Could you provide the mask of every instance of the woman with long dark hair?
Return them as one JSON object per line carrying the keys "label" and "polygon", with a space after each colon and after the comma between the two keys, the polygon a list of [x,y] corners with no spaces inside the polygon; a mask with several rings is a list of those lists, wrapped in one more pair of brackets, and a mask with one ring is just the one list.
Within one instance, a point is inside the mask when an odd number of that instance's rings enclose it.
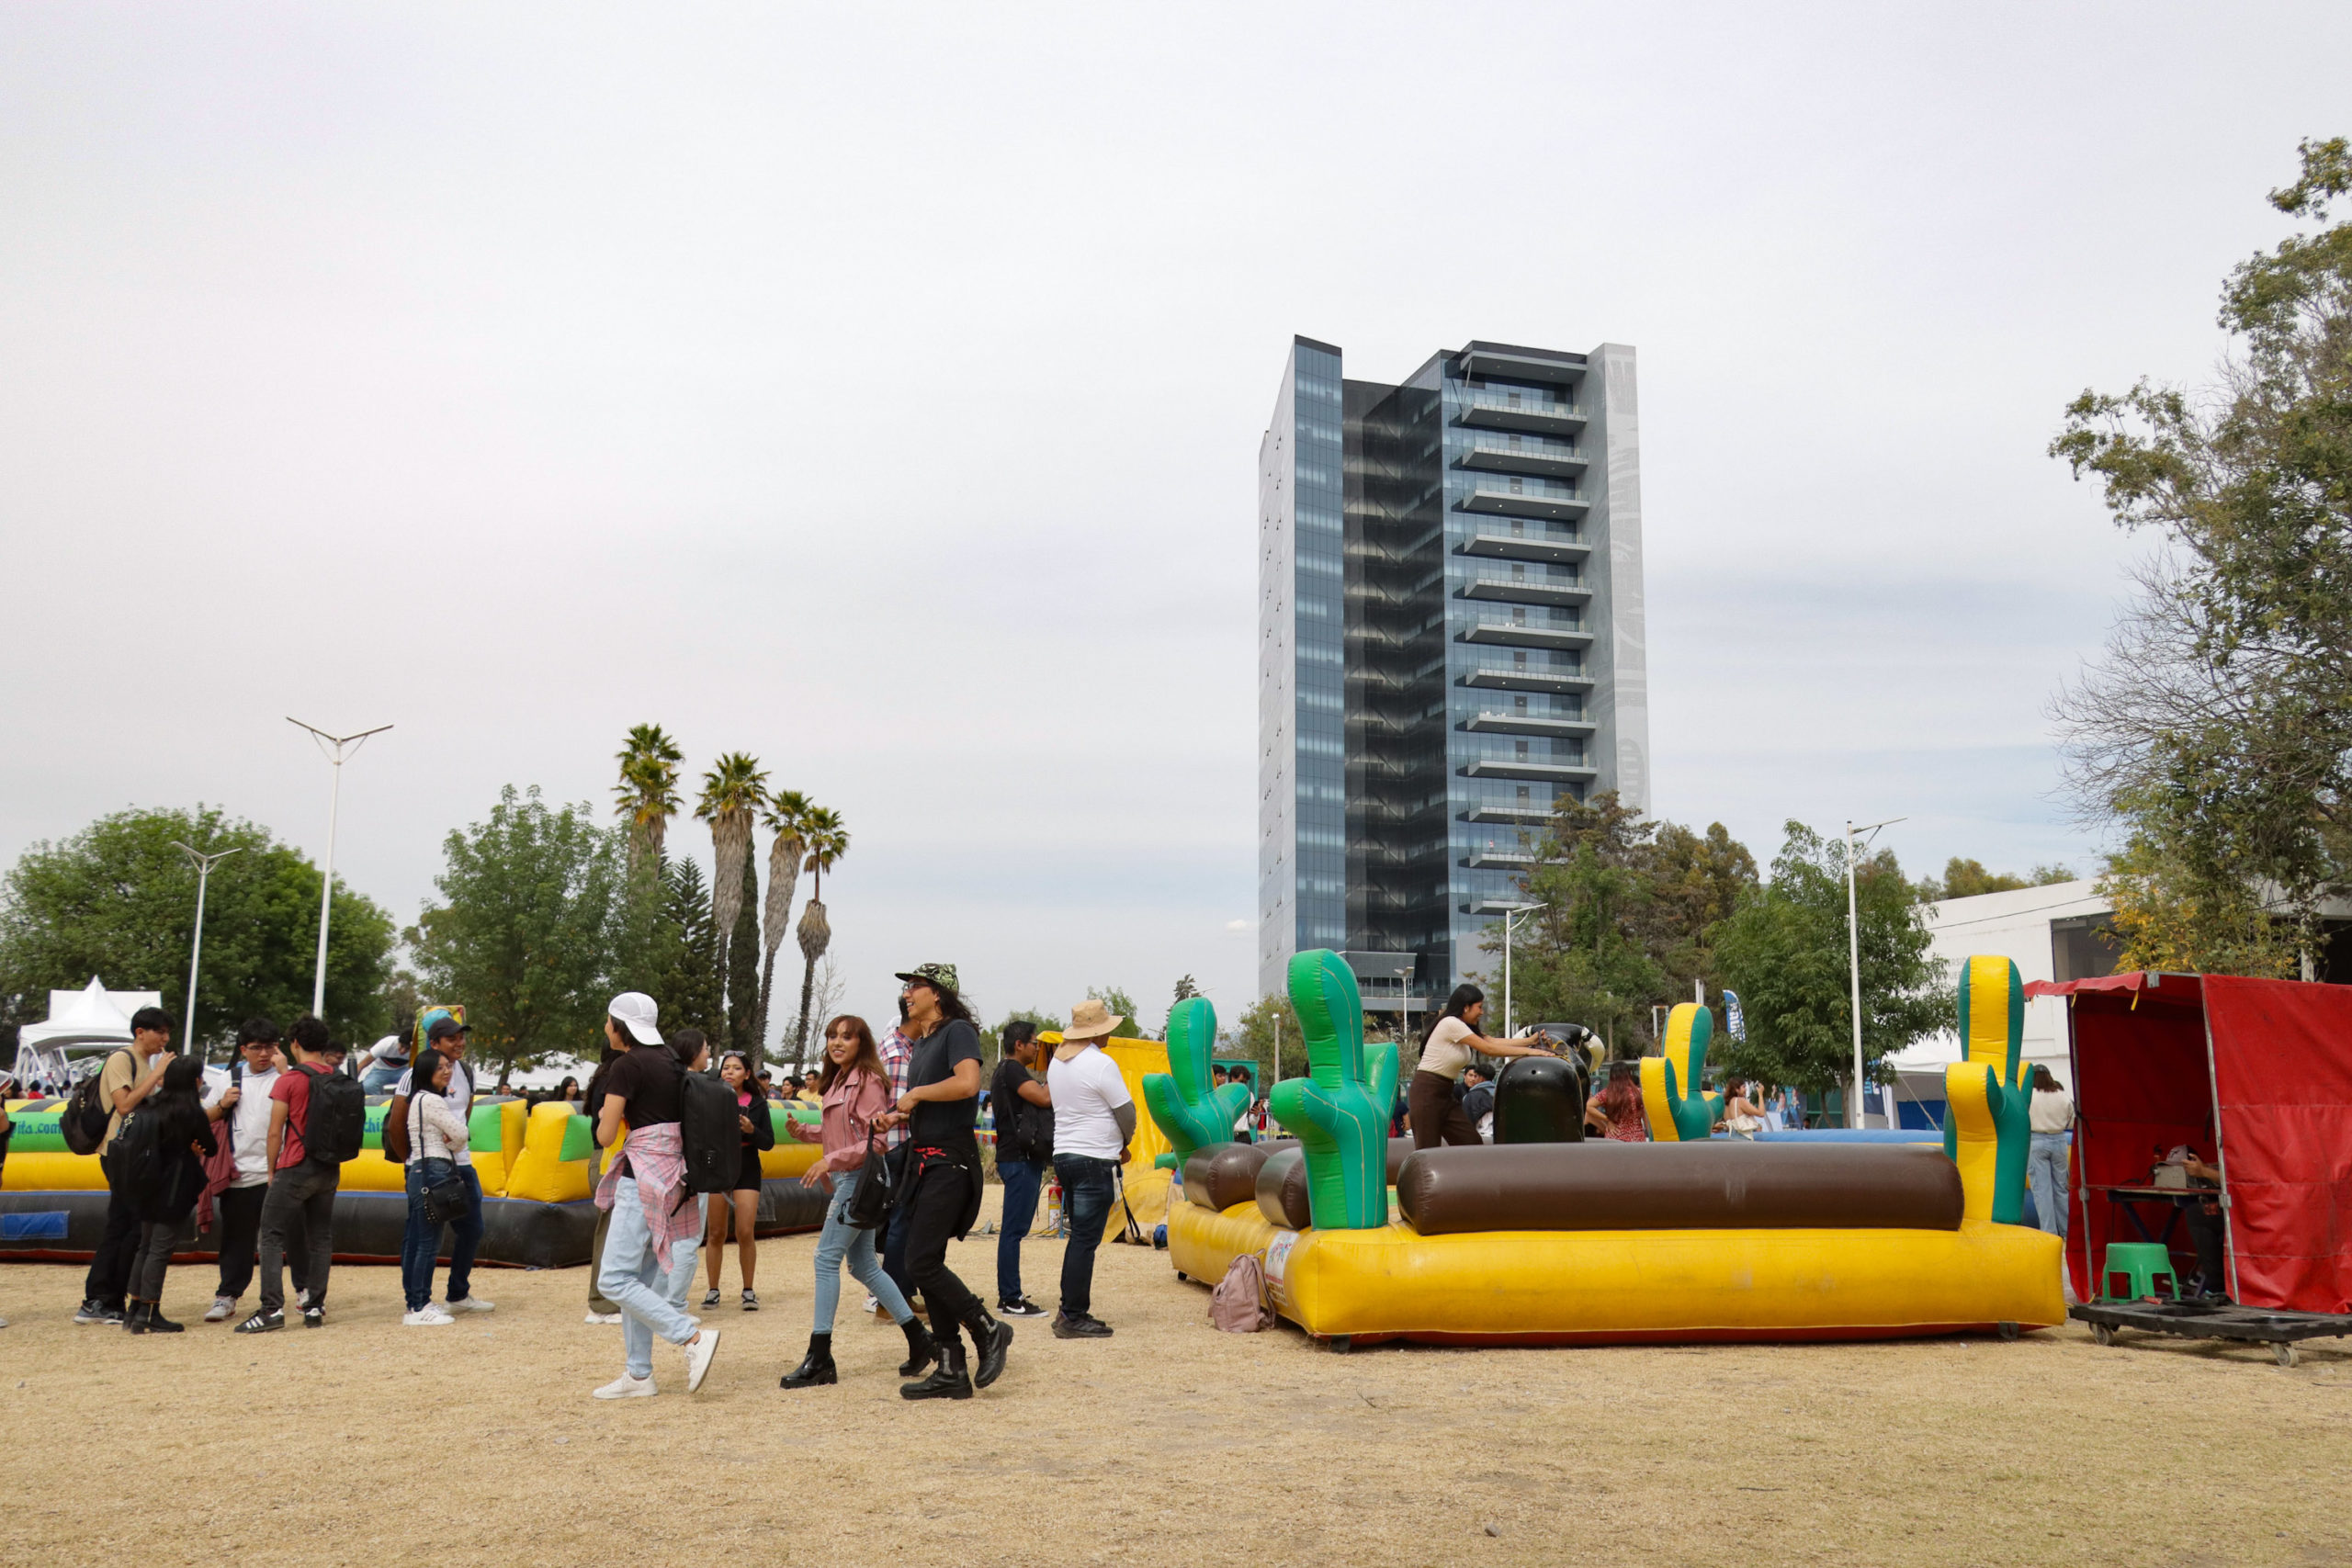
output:
{"label": "woman with long dark hair", "polygon": [[1407,1097],[1411,1132],[1417,1150],[1445,1145],[1477,1145],[1482,1141],[1454,1090],[1474,1052],[1490,1056],[1515,1057],[1554,1054],[1538,1035],[1490,1040],[1476,1032],[1485,1015],[1485,996],[1478,987],[1464,984],[1454,988],[1444,1010],[1425,1034],[1419,1061],[1409,1081]]}
{"label": "woman with long dark hair", "polygon": [[919,1376],[935,1358],[930,1337],[899,1289],[879,1266],[874,1231],[851,1225],[847,1214],[865,1172],[868,1142],[890,1104],[889,1081],[870,1028],[862,1018],[842,1014],[825,1024],[824,1066],[816,1079],[823,1109],[821,1128],[813,1130],[796,1120],[787,1125],[796,1140],[821,1142],[824,1153],[801,1179],[806,1187],[829,1186],[832,1193],[816,1250],[812,1332],[805,1360],[780,1381],[784,1388],[803,1388],[838,1382],[831,1344],[843,1267],[881,1303],[906,1335],[910,1357],[899,1371],[907,1377]]}
{"label": "woman with long dark hair", "polygon": [[1610,1064],[1606,1085],[1589,1099],[1585,1118],[1588,1126],[1612,1141],[1635,1142],[1648,1141],[1637,1063],[1621,1062]]}
{"label": "woman with long dark hair", "polygon": [[772,1112],[752,1076],[746,1054],[729,1050],[720,1058],[720,1078],[735,1092],[741,1141],[737,1178],[726,1202],[711,1202],[704,1246],[707,1287],[702,1304],[707,1311],[720,1303],[719,1281],[730,1216],[737,1242],[741,1282],[741,1311],[758,1311],[759,1303],[754,1286],[757,1248],[755,1226],[762,1187],[761,1154],[775,1145]]}
{"label": "woman with long dark hair", "polygon": [[140,1227],[129,1280],[127,1326],[131,1334],[183,1332],[184,1325],[163,1317],[159,1301],[176,1230],[195,1204],[205,1184],[204,1161],[215,1154],[218,1145],[201,1101],[202,1068],[195,1058],[176,1055],[164,1068],[157,1088],[132,1114],[149,1124],[134,1128],[127,1122],[117,1141],[116,1169],[126,1173]]}

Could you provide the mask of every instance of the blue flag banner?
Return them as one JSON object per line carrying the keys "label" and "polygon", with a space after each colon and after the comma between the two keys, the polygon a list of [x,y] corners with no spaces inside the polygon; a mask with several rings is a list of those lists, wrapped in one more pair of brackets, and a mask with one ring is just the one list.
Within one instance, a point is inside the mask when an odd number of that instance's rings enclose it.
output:
{"label": "blue flag banner", "polygon": [[1745,1042],[1744,1018],[1739,999],[1735,992],[1726,989],[1723,992],[1727,1031],[1736,1041]]}

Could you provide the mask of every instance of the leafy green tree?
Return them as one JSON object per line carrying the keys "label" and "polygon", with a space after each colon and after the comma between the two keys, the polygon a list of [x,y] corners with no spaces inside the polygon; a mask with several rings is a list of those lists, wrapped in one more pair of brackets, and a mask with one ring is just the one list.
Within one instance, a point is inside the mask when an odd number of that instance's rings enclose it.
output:
{"label": "leafy green tree", "polygon": [[673,739],[658,725],[638,725],[629,729],[622,750],[616,754],[618,780],[616,789],[617,813],[629,823],[628,863],[632,874],[647,874],[663,863],[667,821],[682,807],[677,787],[682,753]]}
{"label": "leafy green tree", "polygon": [[[1816,1091],[1849,1084],[1852,1074],[1852,1017],[1844,845],[1792,820],[1770,880],[1751,890],[1713,933],[1724,983],[1740,996],[1747,1035],[1743,1043],[1718,1031],[1710,1057],[1732,1074]],[[1865,1066],[1873,1081],[1883,1081],[1883,1059],[1951,1022],[1951,995],[1943,988],[1945,964],[1932,954],[1923,910],[1890,850],[1855,863]]]}
{"label": "leafy green tree", "polygon": [[[2223,288],[2219,320],[2233,340],[2221,386],[2199,395],[2143,380],[2124,395],[2086,392],[2070,405],[2052,453],[2099,481],[2116,523],[2159,544],[2102,661],[2054,705],[2068,749],[2068,784],[2086,816],[2120,820],[2129,846],[2107,869],[2127,966],[2155,961],[2198,970],[2291,975],[2317,947],[2323,901],[2346,887],[2352,857],[2352,222],[2295,235],[2237,266]],[[2352,146],[2342,137],[2301,144],[2301,177],[2269,198],[2279,212],[2318,222],[2352,189]]]}
{"label": "leafy green tree", "polygon": [[1949,859],[1942,877],[1924,877],[1915,885],[1921,901],[1935,901],[2052,885],[2075,879],[2072,870],[2062,864],[2039,865],[2023,876],[1988,872],[1979,861],[1953,856]]}
{"label": "leafy green tree", "polygon": [[1125,1021],[1114,1032],[1122,1038],[1156,1039],[1157,1035],[1151,1032],[1148,1021],[1139,1015],[1139,1010],[1130,995],[1118,987],[1099,988],[1089,987],[1088,997],[1102,1002],[1110,1013],[1123,1017]]}
{"label": "leafy green tree", "polygon": [[1287,994],[1274,993],[1260,998],[1232,1023],[1215,1052],[1220,1057],[1250,1059],[1258,1066],[1261,1083],[1275,1082],[1276,1045],[1280,1044],[1283,1071],[1287,1076],[1296,1076],[1306,1071],[1307,1060],[1296,1016]]}
{"label": "leafy green tree", "polygon": [[[240,850],[214,865],[206,891],[205,931],[195,1020],[197,1039],[210,1045],[231,1035],[242,1019],[261,1014],[284,1022],[309,1010],[312,994],[322,874],[308,859],[256,825],[200,806],[197,810],[132,809],[102,818],[68,840],[33,844],[0,883],[0,1005],[14,1024],[45,1019],[49,989],[80,989],[96,974],[113,989],[156,989],[175,1022],[185,1018],[198,874],[175,841],[212,852]],[[326,1022],[338,1040],[361,1043],[380,1034],[390,1021],[387,990],[394,981],[394,924],[386,910],[337,882],[329,935]]]}
{"label": "leafy green tree", "polygon": [[434,998],[465,1003],[475,1053],[502,1077],[556,1055],[585,1056],[596,1051],[614,976],[626,956],[617,951],[628,911],[626,832],[599,826],[589,802],[549,810],[536,786],[522,795],[509,784],[485,821],[449,834],[444,842],[446,867],[435,881],[442,903],[424,911],[407,937]]}

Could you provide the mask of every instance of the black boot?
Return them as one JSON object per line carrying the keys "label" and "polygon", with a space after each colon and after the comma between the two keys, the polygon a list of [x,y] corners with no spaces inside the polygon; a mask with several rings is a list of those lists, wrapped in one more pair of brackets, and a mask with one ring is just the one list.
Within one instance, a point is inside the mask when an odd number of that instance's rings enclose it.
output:
{"label": "black boot", "polygon": [[127,1332],[133,1335],[141,1335],[149,1332],[150,1305],[142,1301],[133,1298],[128,1302],[128,1310],[124,1322]]}
{"label": "black boot", "polygon": [[920,1377],[938,1358],[936,1344],[920,1317],[911,1317],[901,1325],[907,1339],[909,1355],[899,1370],[900,1376],[910,1378]]}
{"label": "black boot", "polygon": [[976,1303],[966,1324],[975,1344],[978,1358],[973,1378],[975,1387],[987,1388],[1001,1376],[1013,1335],[1012,1326],[994,1318]]}
{"label": "black boot", "polygon": [[837,1371],[831,1348],[831,1334],[812,1332],[807,1355],[802,1363],[781,1379],[780,1387],[790,1389],[838,1383]]}
{"label": "black boot", "polygon": [[903,1384],[900,1392],[903,1398],[910,1401],[940,1398],[967,1399],[973,1397],[973,1385],[967,1370],[966,1353],[960,1338],[952,1334],[935,1342],[939,1364],[930,1376],[921,1382]]}
{"label": "black boot", "polygon": [[162,1314],[159,1301],[148,1303],[145,1332],[158,1334],[174,1334],[185,1332],[185,1325],[166,1319]]}

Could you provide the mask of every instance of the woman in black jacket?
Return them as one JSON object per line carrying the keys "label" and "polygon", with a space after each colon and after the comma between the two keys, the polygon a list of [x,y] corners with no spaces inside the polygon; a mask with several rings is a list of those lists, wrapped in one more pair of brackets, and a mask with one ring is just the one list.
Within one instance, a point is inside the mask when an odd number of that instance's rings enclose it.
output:
{"label": "woman in black jacket", "polygon": [[760,1308],[755,1290],[757,1247],[754,1231],[762,1189],[761,1154],[775,1146],[773,1113],[750,1069],[747,1056],[732,1050],[720,1058],[720,1077],[735,1094],[742,1138],[737,1178],[726,1202],[709,1203],[704,1247],[708,1285],[702,1303],[706,1311],[720,1305],[719,1282],[730,1215],[734,1225],[741,1278],[741,1309],[748,1312]]}
{"label": "woman in black jacket", "polygon": [[141,1224],[129,1280],[127,1328],[133,1334],[183,1332],[184,1325],[161,1315],[160,1297],[176,1231],[197,1202],[205,1184],[204,1160],[216,1153],[216,1139],[201,1101],[202,1068],[194,1058],[179,1055],[166,1066],[157,1089],[133,1112],[133,1122],[144,1118],[147,1125],[136,1127],[127,1122],[118,1141],[130,1143],[129,1156],[117,1158]]}

